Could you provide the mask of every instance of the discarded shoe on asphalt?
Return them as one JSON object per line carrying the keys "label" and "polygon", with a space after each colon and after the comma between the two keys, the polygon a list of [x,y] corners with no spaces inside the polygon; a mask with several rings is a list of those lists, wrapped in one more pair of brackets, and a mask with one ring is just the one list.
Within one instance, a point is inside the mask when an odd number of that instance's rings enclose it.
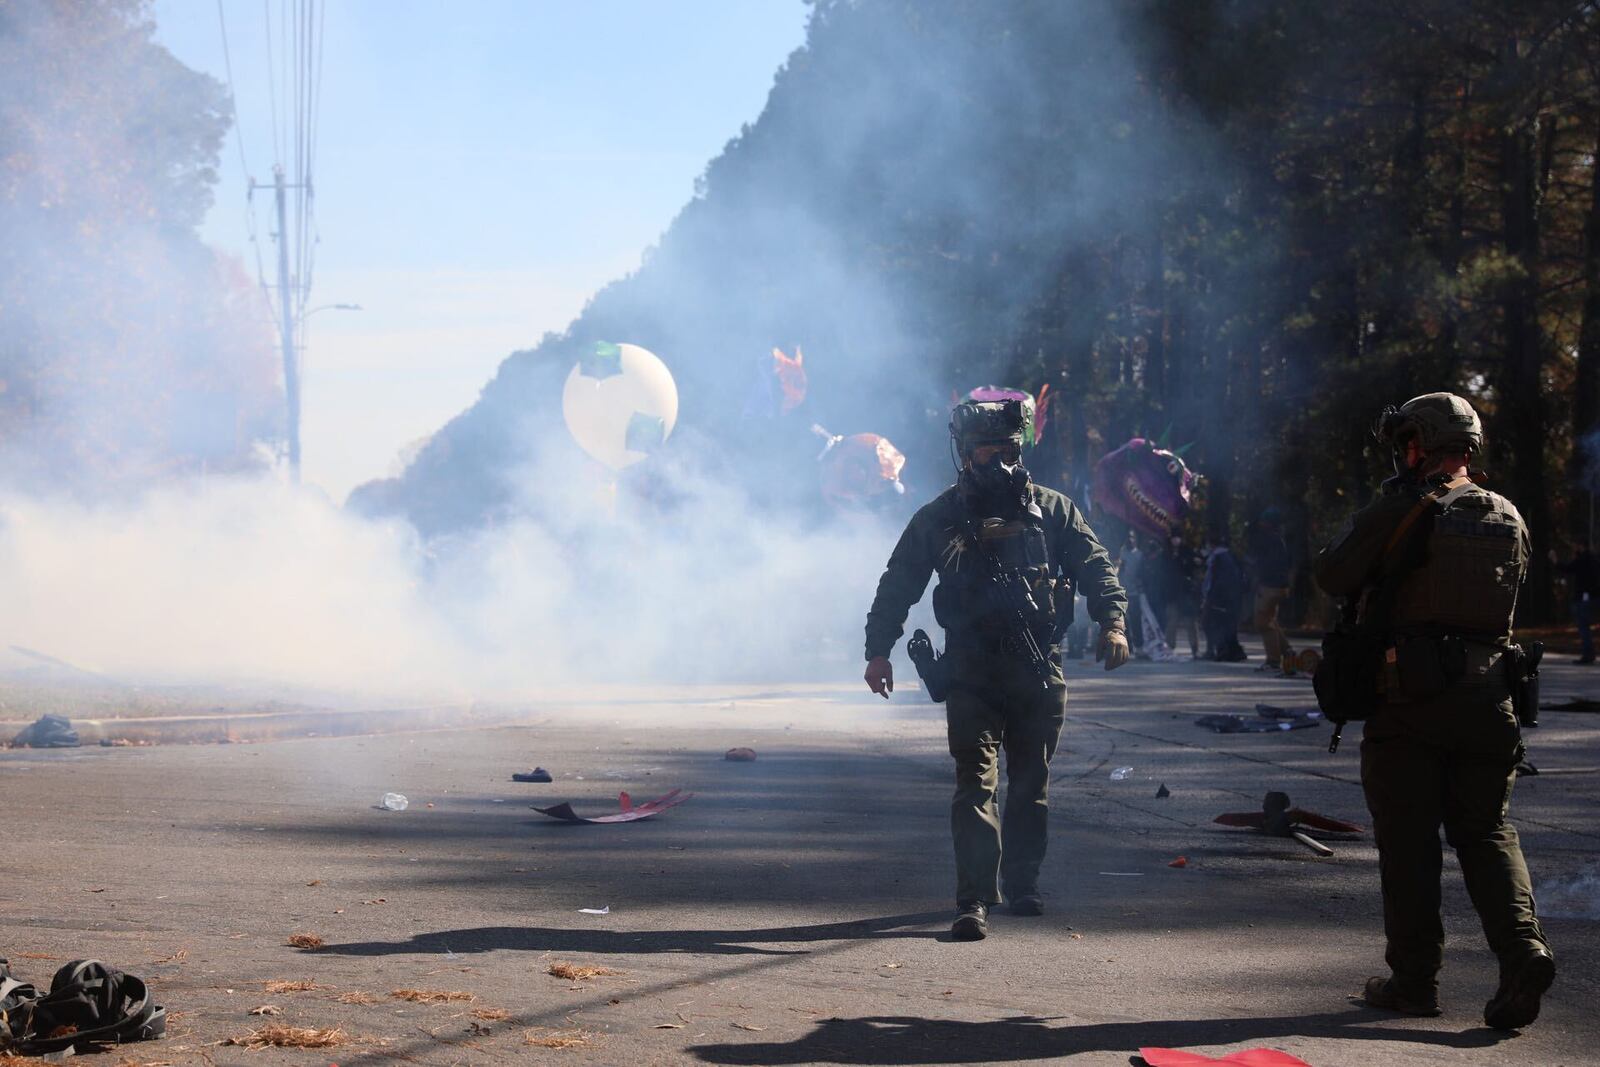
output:
{"label": "discarded shoe on asphalt", "polygon": [[1436,991],[1419,992],[1403,990],[1390,978],[1376,976],[1368,979],[1364,992],[1364,1000],[1371,1007],[1414,1016],[1434,1017],[1441,1014]]}
{"label": "discarded shoe on asphalt", "polygon": [[1486,1004],[1484,1015],[1486,1024],[1494,1029],[1507,1030],[1522,1029],[1537,1019],[1542,995],[1548,990],[1553,982],[1555,971],[1553,957],[1545,950],[1536,950],[1510,966],[1502,968],[1502,977],[1496,993]]}
{"label": "discarded shoe on asphalt", "polygon": [[958,941],[974,941],[984,939],[988,931],[987,914],[988,910],[987,905],[979,901],[964,901],[958,903],[957,916],[951,928],[952,937]]}
{"label": "discarded shoe on asphalt", "polygon": [[512,780],[516,782],[531,783],[549,783],[553,781],[551,774],[541,767],[535,767],[532,771],[513,773]]}
{"label": "discarded shoe on asphalt", "polygon": [[1024,894],[1009,899],[1008,904],[1010,913],[1019,916],[1041,916],[1044,910],[1042,899],[1038,894]]}

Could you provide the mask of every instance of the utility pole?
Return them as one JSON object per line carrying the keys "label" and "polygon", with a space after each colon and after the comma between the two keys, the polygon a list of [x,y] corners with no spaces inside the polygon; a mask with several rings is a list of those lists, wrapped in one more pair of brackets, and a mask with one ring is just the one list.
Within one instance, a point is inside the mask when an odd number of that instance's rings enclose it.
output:
{"label": "utility pole", "polygon": [[301,468],[300,425],[300,388],[294,303],[296,296],[290,286],[286,199],[287,188],[282,167],[274,166],[274,185],[278,232],[278,284],[281,320],[280,335],[286,394],[287,418],[287,442],[290,482],[299,485]]}

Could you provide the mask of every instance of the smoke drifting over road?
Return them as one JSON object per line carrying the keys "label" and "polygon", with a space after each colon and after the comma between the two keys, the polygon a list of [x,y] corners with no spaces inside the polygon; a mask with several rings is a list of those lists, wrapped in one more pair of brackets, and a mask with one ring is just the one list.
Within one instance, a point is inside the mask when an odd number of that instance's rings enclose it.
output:
{"label": "smoke drifting over road", "polygon": [[[178,447],[149,490],[103,499],[63,445],[32,451],[31,479],[0,497],[0,637],[84,666],[130,678],[267,679],[329,685],[493,692],[582,679],[852,678],[860,660],[860,626],[875,576],[910,509],[949,481],[944,430],[951,395],[993,379],[1037,389],[1064,351],[1090,344],[1100,320],[1061,318],[1062,289],[1092,280],[1104,241],[1135,226],[1163,177],[1184,169],[1197,187],[1221,163],[1159,107],[1119,4],[1011,3],[1007,6],[819,3],[806,45],[779,74],[766,111],[710,165],[701,188],[637,273],[601,291],[570,329],[508,359],[475,406],[438,432],[400,479],[364,486],[346,510],[258,477],[213,477],[195,449]],[[682,402],[679,430],[662,453],[623,476],[617,489],[574,447],[560,419],[560,381],[597,341],[631,341],[656,351],[676,374]],[[819,500],[814,422],[837,434],[884,433],[906,453],[908,494],[879,511],[836,513]],[[191,391],[222,373],[249,382],[259,369],[216,346],[196,350],[212,364],[147,367],[138,360],[172,349],[176,332],[122,331],[123,303],[103,326],[136,350],[114,365],[141,385]],[[203,186],[220,139],[214,88],[167,70],[170,83],[142,81],[145,103],[199,123],[175,172]],[[175,441],[232,417],[228,469],[240,469],[276,436],[211,392],[160,408],[155,421]],[[808,398],[794,410],[752,411],[747,399],[769,368],[773,346],[805,349]],[[98,304],[103,275],[87,274],[29,321],[55,341],[30,348],[59,370],[78,308]],[[149,405],[62,406],[63,441],[84,440],[149,414]],[[21,272],[46,258],[50,235],[36,226],[10,255]],[[88,225],[100,221],[87,194],[76,209]],[[172,228],[192,235],[193,218],[174,214]],[[173,287],[214,293],[185,275]],[[1060,484],[1062,465],[1037,472]]]}

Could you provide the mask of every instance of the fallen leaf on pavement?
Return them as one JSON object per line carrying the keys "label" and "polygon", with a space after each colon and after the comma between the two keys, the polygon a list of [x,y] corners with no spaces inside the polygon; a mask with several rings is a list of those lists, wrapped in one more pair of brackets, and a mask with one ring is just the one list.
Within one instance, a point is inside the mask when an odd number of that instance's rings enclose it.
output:
{"label": "fallen leaf on pavement", "polygon": [[764,1032],[767,1028],[734,1022],[731,1025],[735,1028],[746,1031],[755,1032]]}
{"label": "fallen leaf on pavement", "polygon": [[315,951],[324,947],[326,943],[323,938],[318,935],[310,933],[298,933],[290,935],[287,939],[287,945],[309,951]]}
{"label": "fallen leaf on pavement", "polygon": [[652,1028],[655,1029],[680,1029],[685,1028],[685,1024],[677,1023],[663,1023],[659,1024],[655,1024]]}
{"label": "fallen leaf on pavement", "polygon": [[282,1014],[282,1009],[275,1005],[268,1004],[255,1007],[248,1010],[247,1014],[255,1016],[278,1016]]}

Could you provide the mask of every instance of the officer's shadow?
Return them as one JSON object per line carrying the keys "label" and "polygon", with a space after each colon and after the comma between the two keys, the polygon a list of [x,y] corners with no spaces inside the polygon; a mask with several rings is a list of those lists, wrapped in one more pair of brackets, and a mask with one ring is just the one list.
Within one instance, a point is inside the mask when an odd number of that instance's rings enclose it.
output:
{"label": "officer's shadow", "polygon": [[876,1016],[820,1020],[811,1033],[789,1042],[707,1044],[688,1048],[703,1062],[719,1064],[781,1064],[822,1063],[870,1065],[987,1063],[1049,1059],[1089,1052],[1125,1052],[1135,1065],[1145,1062],[1136,1055],[1140,1047],[1182,1048],[1264,1041],[1289,1037],[1404,1042],[1460,1049],[1489,1047],[1513,1035],[1482,1028],[1456,1032],[1374,1023],[1399,1023],[1395,1016],[1361,1006],[1344,1011],[1309,1015],[1053,1025],[1057,1020],[1026,1016],[987,1022],[967,1022],[906,1016]]}
{"label": "officer's shadow", "polygon": [[569,929],[527,926],[475,927],[419,933],[404,941],[330,944],[319,950],[322,955],[376,956],[404,954],[468,954],[501,950],[543,952],[548,951],[622,954],[686,953],[716,955],[802,955],[810,950],[803,948],[760,947],[765,944],[776,945],[839,941],[910,938],[929,939],[948,937],[946,932],[926,927],[948,921],[947,912],[925,912],[878,917],[852,921],[771,928],[715,930],[610,930],[576,927]]}

